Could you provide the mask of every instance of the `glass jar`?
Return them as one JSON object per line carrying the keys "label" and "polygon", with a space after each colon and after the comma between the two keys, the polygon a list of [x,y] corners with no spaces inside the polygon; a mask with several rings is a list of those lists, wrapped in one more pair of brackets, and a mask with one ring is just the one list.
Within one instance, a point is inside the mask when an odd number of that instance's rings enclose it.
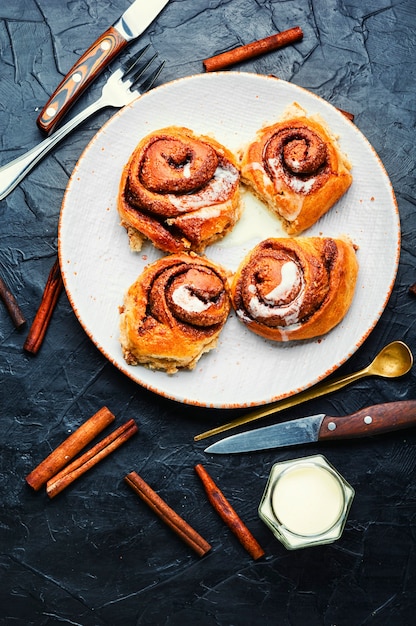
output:
{"label": "glass jar", "polygon": [[351,486],[327,460],[323,455],[316,455],[277,463],[272,467],[266,487],[259,506],[259,516],[288,550],[315,545],[330,543],[338,539],[342,534],[355,492]]}

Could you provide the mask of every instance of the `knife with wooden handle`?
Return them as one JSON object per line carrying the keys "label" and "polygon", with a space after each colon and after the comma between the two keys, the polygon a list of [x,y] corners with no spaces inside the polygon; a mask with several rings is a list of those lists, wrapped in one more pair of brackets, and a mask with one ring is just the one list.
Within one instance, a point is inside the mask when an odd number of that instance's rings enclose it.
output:
{"label": "knife with wooden handle", "polygon": [[38,126],[45,133],[50,134],[81,94],[111,61],[133,40],[140,36],[170,0],[135,0],[123,14],[116,23],[106,30],[89,48],[74,65],[59,85],[42,110],[37,119]]}
{"label": "knife with wooden handle", "polygon": [[333,417],[321,414],[300,418],[226,437],[205,449],[206,453],[223,454],[249,452],[330,440],[356,438],[374,435],[410,427],[416,425],[416,400],[409,400],[373,405],[352,414],[340,417]]}

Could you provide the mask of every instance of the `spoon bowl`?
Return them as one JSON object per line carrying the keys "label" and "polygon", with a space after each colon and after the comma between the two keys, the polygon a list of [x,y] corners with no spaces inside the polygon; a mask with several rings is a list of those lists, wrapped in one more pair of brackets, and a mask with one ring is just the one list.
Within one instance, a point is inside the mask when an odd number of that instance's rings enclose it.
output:
{"label": "spoon bowl", "polygon": [[389,378],[393,378],[401,376],[409,372],[413,364],[413,356],[409,348],[404,342],[398,341],[394,341],[382,349],[372,362],[366,369],[366,374],[379,376]]}
{"label": "spoon bowl", "polygon": [[409,372],[413,364],[413,356],[409,347],[403,341],[394,341],[383,348],[368,366],[354,373],[345,375],[314,386],[290,397],[278,401],[258,410],[249,413],[232,421],[193,437],[195,441],[211,436],[275,413],[299,404],[311,399],[319,397],[338,390],[355,381],[368,376],[378,376],[386,378],[392,378],[399,377]]}

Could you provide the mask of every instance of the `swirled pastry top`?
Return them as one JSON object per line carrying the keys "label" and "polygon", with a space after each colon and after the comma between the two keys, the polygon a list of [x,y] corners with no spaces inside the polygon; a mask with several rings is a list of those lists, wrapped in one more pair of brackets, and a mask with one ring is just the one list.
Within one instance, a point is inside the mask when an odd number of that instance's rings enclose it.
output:
{"label": "swirled pastry top", "polygon": [[120,318],[120,337],[123,355],[127,363],[132,365],[143,364],[153,369],[161,369],[173,374],[180,368],[194,369],[196,363],[202,355],[215,347],[220,333],[227,319],[231,306],[228,289],[228,274],[221,268],[204,257],[200,257],[193,253],[184,253],[176,255],[169,255],[149,264],[128,290],[125,296]]}
{"label": "swirled pastry top", "polygon": [[259,130],[257,137],[242,154],[241,173],[242,179],[267,206],[281,219],[288,234],[295,235],[301,233],[311,226],[335,204],[351,184],[350,164],[339,148],[337,141],[323,121],[313,117],[308,117],[303,109],[295,102],[282,119],[276,123]]}
{"label": "swirled pastry top", "polygon": [[278,341],[285,341],[295,339],[308,339],[325,334],[342,320],[350,307],[354,294],[358,271],[358,265],[354,246],[348,240],[316,237],[300,237],[295,239],[291,238],[272,238],[262,241],[244,258],[234,277],[231,289],[232,302],[238,318],[252,331],[266,338]]}
{"label": "swirled pastry top", "polygon": [[200,252],[231,230],[240,216],[239,173],[236,159],[232,153],[218,142],[206,136],[198,136],[188,128],[172,126],[152,132],[141,140],[123,170],[119,188],[118,209],[122,224],[128,231],[131,248],[139,249],[144,239],[150,239],[156,247],[164,251],[175,253],[192,250]]}

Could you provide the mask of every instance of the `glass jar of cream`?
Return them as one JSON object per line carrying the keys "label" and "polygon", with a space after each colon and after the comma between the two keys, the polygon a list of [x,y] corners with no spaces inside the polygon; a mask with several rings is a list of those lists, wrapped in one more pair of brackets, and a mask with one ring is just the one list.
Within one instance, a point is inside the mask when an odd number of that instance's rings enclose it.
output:
{"label": "glass jar of cream", "polygon": [[288,550],[329,543],[338,539],[342,534],[354,495],[354,489],[322,455],[316,455],[299,459],[277,463],[273,466],[259,507],[259,516]]}

